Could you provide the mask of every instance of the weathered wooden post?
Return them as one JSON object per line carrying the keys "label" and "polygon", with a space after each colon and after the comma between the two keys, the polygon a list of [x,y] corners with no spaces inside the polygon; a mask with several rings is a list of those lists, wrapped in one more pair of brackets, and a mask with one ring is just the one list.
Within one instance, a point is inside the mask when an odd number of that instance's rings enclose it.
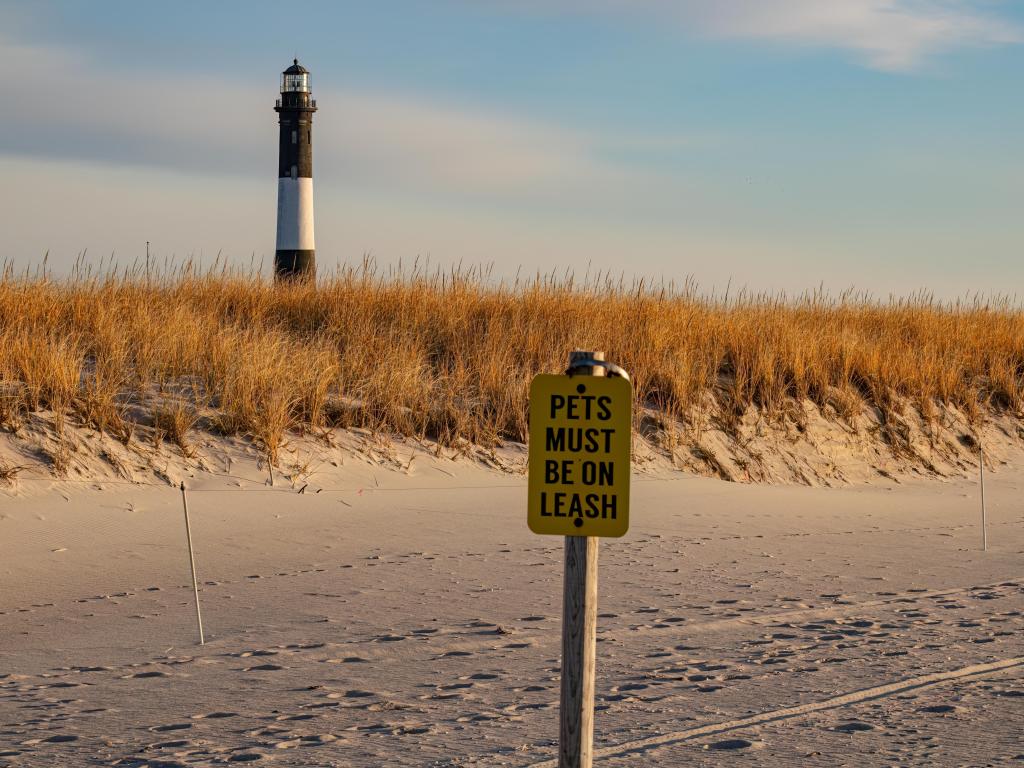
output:
{"label": "weathered wooden post", "polygon": [[[591,536],[566,536],[564,540],[564,561],[559,760],[561,768],[589,768],[592,764],[594,697],[596,669],[596,626],[597,618],[599,538]],[[583,365],[587,361],[604,361],[604,352],[572,351],[569,356],[569,374],[604,377],[605,368]]]}
{"label": "weathered wooden post", "polygon": [[[628,528],[632,388],[625,370],[605,362],[603,352],[573,351],[565,376],[537,376],[531,386],[530,415],[528,523],[535,533],[564,535],[564,567],[559,754],[559,768],[591,768],[593,747],[599,536],[623,536]],[[606,370],[619,378],[605,379]]]}

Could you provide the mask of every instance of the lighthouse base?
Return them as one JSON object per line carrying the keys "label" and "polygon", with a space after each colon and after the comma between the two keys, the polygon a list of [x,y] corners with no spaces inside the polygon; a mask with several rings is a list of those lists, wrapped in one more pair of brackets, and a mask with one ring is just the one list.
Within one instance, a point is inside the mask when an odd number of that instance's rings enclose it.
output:
{"label": "lighthouse base", "polygon": [[275,256],[275,279],[280,280],[314,280],[316,271],[315,264],[315,250],[277,250]]}

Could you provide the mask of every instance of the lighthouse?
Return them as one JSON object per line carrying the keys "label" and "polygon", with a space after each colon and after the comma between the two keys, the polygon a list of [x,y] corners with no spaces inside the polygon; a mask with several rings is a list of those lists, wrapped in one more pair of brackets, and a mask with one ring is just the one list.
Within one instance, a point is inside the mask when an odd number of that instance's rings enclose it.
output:
{"label": "lighthouse", "polygon": [[280,127],[276,249],[275,262],[275,275],[278,280],[315,278],[314,218],[312,175],[312,117],[318,106],[312,98],[309,72],[295,60],[282,74],[280,96],[275,105]]}

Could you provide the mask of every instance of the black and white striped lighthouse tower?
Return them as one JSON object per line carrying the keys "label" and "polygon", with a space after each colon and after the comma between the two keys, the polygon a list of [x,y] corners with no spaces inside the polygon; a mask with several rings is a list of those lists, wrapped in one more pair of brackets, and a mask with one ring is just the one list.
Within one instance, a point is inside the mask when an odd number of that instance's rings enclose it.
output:
{"label": "black and white striped lighthouse tower", "polygon": [[309,72],[295,60],[282,74],[281,98],[277,100],[275,110],[279,115],[280,130],[277,226],[275,273],[278,279],[315,279],[314,217],[312,175],[312,117],[317,108],[311,93]]}

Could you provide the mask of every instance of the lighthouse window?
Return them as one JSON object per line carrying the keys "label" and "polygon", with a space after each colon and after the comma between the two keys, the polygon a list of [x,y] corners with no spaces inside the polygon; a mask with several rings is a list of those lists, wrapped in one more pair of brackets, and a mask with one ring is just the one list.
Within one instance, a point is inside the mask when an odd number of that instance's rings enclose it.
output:
{"label": "lighthouse window", "polygon": [[296,180],[297,176],[298,170],[296,165],[292,165],[291,168],[291,178]]}
{"label": "lighthouse window", "polygon": [[297,144],[297,131],[293,130],[291,133],[291,138],[292,144]]}
{"label": "lighthouse window", "polygon": [[282,91],[287,92],[309,92],[309,79],[308,74],[285,74],[283,77]]}

